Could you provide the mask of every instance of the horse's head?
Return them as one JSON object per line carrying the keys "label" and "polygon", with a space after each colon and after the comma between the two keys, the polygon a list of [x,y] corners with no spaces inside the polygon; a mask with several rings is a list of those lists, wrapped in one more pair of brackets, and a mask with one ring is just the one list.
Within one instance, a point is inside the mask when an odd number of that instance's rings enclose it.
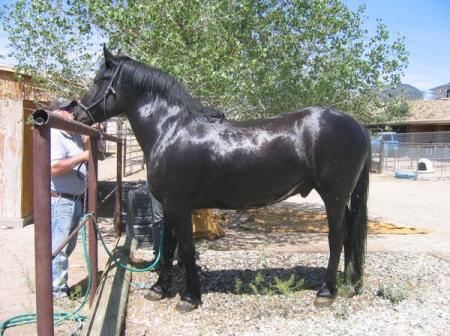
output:
{"label": "horse's head", "polygon": [[104,45],[104,61],[97,73],[94,79],[94,83],[85,95],[80,99],[79,104],[76,108],[73,115],[75,120],[90,125],[97,122],[101,122],[112,117],[122,113],[119,107],[116,103],[120,97],[120,92],[116,91],[118,79],[124,59],[113,55],[112,55]]}

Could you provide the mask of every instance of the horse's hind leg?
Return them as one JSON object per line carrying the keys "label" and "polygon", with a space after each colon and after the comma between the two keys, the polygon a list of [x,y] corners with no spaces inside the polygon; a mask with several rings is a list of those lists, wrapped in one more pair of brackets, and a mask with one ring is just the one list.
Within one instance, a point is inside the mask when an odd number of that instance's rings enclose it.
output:
{"label": "horse's hind leg", "polygon": [[344,256],[344,284],[347,286],[346,297],[351,297],[356,293],[354,286],[355,280],[355,274],[353,262],[354,258],[354,251],[351,232],[351,224],[352,216],[351,211],[347,205],[345,208],[345,218],[344,222],[345,227]]}
{"label": "horse's hind leg", "polygon": [[345,236],[344,218],[345,208],[345,199],[338,197],[323,197],[326,208],[329,230],[328,238],[329,244],[330,255],[324,281],[316,296],[315,305],[320,306],[327,306],[332,304],[337,293],[336,276]]}

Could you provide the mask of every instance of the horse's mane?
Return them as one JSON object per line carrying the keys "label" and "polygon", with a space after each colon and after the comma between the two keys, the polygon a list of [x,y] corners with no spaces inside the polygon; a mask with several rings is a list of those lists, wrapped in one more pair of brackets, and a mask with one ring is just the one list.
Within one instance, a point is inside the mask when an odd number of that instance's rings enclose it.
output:
{"label": "horse's mane", "polygon": [[134,60],[127,56],[120,56],[119,60],[123,62],[121,74],[123,83],[134,90],[140,90],[151,93],[155,99],[156,96],[163,97],[169,105],[177,105],[185,108],[186,111],[195,117],[201,117],[211,121],[223,120],[225,118],[223,113],[216,109],[204,106],[196,99],[179,83],[171,76],[164,71],[144,64]]}

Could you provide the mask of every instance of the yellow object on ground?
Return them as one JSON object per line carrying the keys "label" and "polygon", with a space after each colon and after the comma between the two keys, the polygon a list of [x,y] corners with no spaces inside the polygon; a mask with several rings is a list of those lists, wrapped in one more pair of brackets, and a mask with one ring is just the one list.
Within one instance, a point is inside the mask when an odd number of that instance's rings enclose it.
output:
{"label": "yellow object on ground", "polygon": [[214,239],[222,237],[225,235],[224,231],[219,224],[217,216],[214,213],[212,209],[200,209],[193,212],[192,218],[194,238],[203,239]]}
{"label": "yellow object on ground", "polygon": [[[241,225],[246,229],[267,232],[295,232],[318,233],[328,233],[328,225],[327,218],[325,213],[308,211],[297,212],[287,211],[282,211],[271,209],[271,211],[264,209],[257,209],[255,210],[247,210],[247,214],[250,215],[250,220],[246,223]],[[425,228],[405,227],[382,221],[368,220],[368,234],[425,234],[431,231]]]}

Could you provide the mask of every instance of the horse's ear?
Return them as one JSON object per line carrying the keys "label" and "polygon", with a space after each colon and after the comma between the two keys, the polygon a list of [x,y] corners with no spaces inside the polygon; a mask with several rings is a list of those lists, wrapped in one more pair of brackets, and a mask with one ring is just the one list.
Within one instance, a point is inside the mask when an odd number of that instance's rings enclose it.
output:
{"label": "horse's ear", "polygon": [[116,58],[107,48],[105,44],[103,46],[104,57],[105,61],[105,65],[108,67],[112,67],[116,62]]}

